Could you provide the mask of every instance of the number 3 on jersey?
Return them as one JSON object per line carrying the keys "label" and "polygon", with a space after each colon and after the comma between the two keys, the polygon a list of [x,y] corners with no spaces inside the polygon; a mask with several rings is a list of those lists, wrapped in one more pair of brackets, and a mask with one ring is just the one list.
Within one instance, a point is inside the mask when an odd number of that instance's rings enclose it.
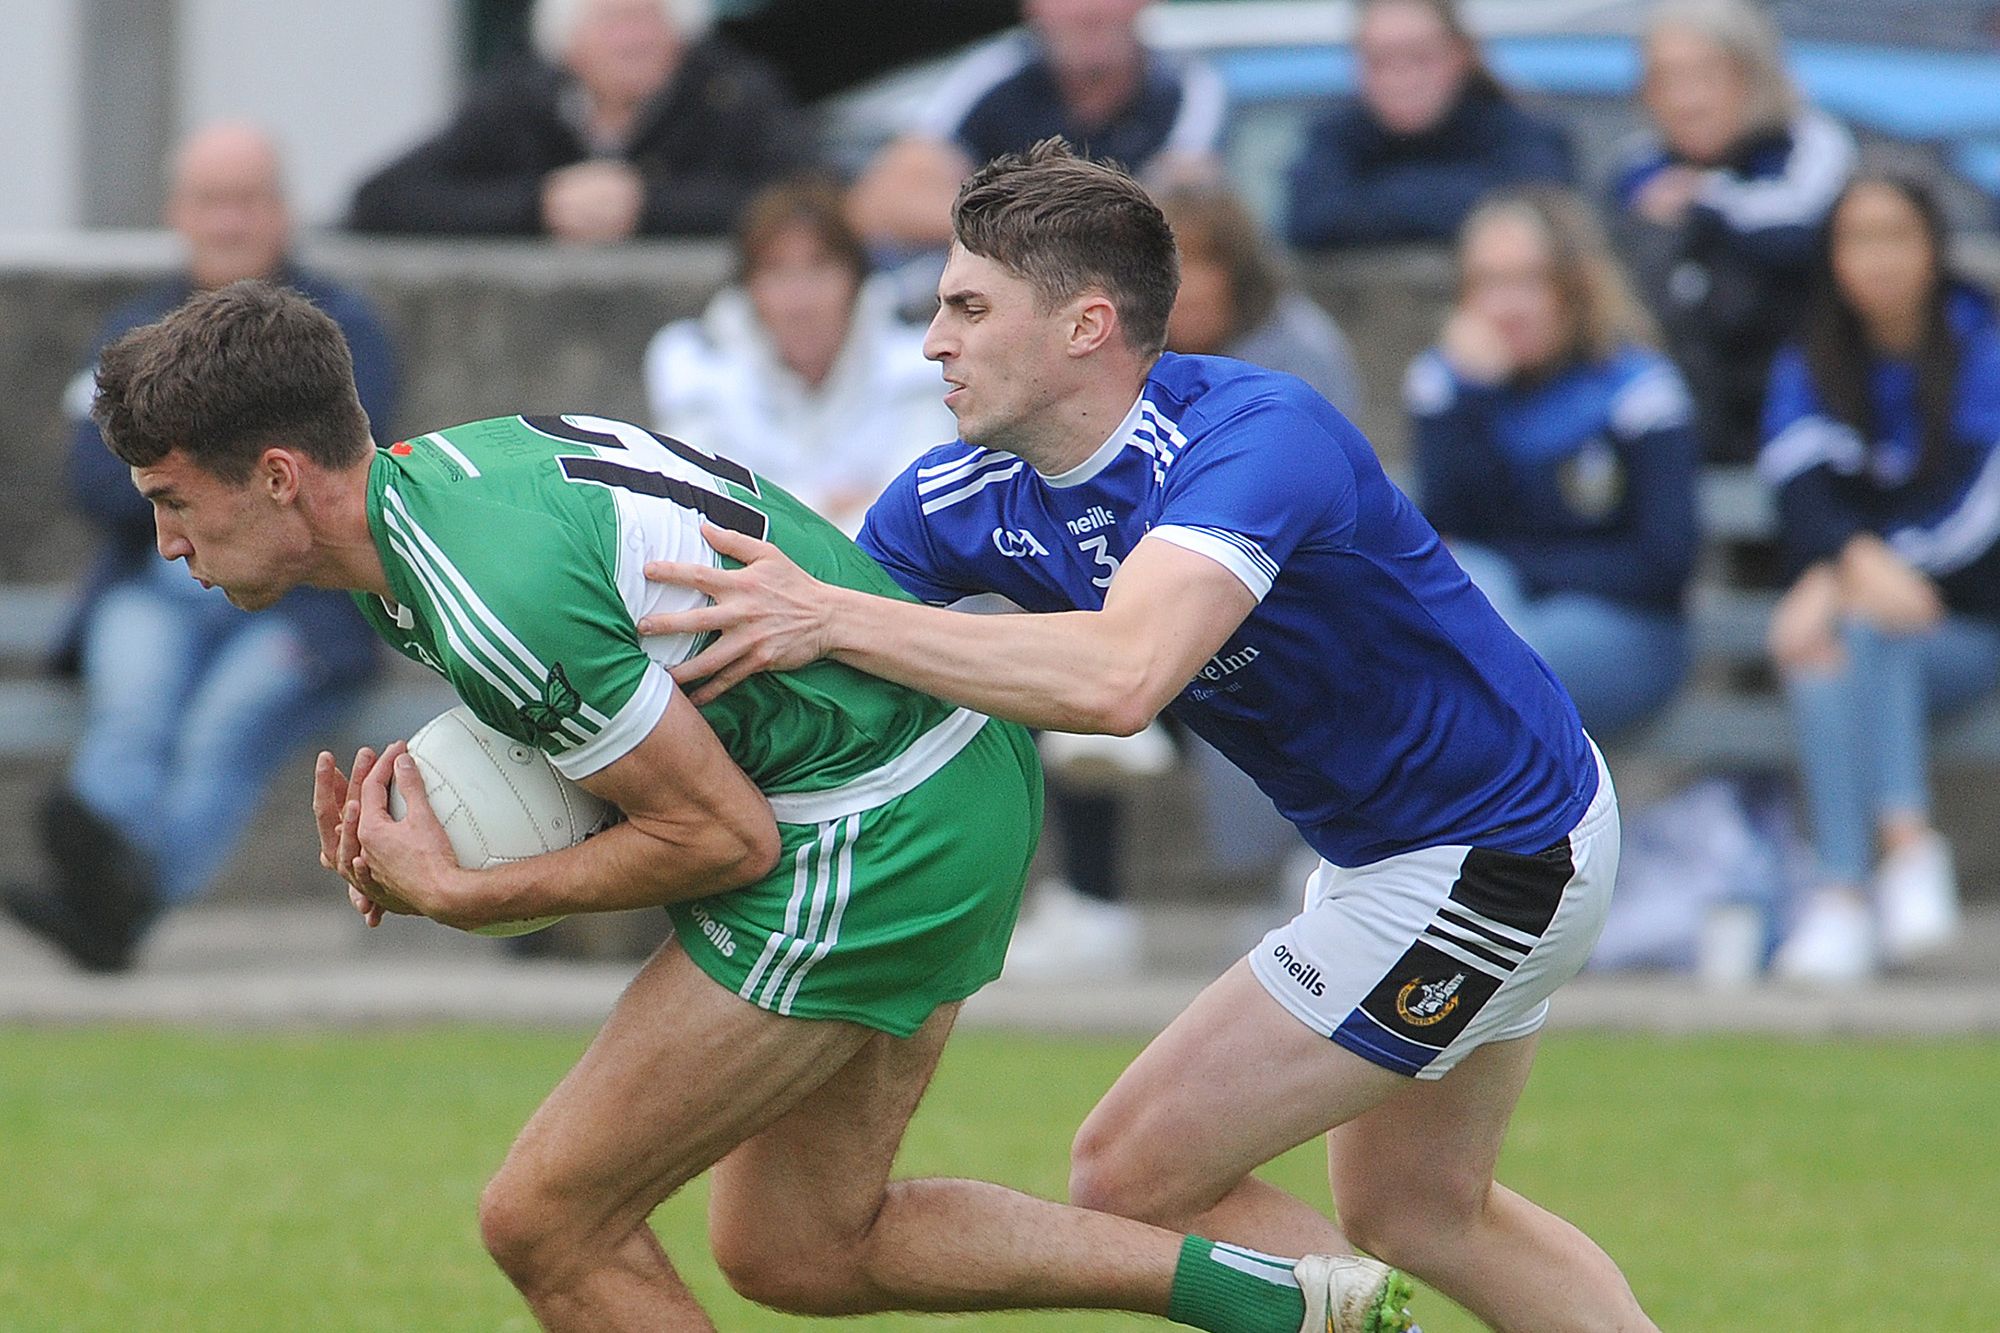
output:
{"label": "number 3 on jersey", "polygon": [[565,455],[558,462],[569,481],[613,487],[662,499],[699,512],[711,523],[762,540],[768,535],[769,519],[765,513],[724,493],[719,483],[728,481],[757,495],[761,493],[754,473],[732,460],[709,454],[679,440],[626,423],[590,417],[525,416],[521,419],[543,435],[599,449],[614,449],[630,455],[632,463],[595,456]]}
{"label": "number 3 on jersey", "polygon": [[1105,571],[1091,579],[1092,584],[1101,589],[1108,589],[1120,565],[1119,559],[1108,552],[1108,536],[1100,534],[1079,542],[1079,548],[1092,556],[1096,564]]}

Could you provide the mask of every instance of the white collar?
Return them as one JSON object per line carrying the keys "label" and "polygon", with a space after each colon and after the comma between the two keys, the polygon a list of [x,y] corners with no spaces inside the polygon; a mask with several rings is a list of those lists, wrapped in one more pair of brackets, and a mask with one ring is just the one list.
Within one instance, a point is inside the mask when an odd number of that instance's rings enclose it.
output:
{"label": "white collar", "polygon": [[1059,474],[1039,474],[1044,483],[1055,488],[1069,488],[1088,482],[1101,473],[1131,440],[1138,424],[1144,402],[1143,393],[1134,402],[1123,419],[1106,440],[1083,462]]}

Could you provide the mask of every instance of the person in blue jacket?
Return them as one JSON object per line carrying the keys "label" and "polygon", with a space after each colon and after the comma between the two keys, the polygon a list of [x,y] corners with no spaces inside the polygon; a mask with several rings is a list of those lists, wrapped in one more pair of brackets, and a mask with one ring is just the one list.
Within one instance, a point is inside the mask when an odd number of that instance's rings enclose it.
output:
{"label": "person in blue jacket", "polygon": [[[100,541],[56,665],[81,676],[87,716],[67,773],[43,800],[37,827],[53,872],[47,881],[0,884],[0,903],[15,920],[90,971],[122,971],[158,914],[203,892],[234,852],[278,763],[346,713],[378,669],[374,636],[343,591],[300,589],[283,600],[276,616],[252,618],[156,555],[152,511],[88,418],[96,355],[79,375],[65,404],[75,424],[68,466],[69,496]],[[221,124],[196,131],[179,149],[171,168],[166,220],[188,246],[186,267],[112,315],[96,346],[169,313],[192,292],[255,276],[281,281],[312,299],[339,323],[353,351],[361,402],[373,421],[392,414],[396,379],[391,346],[373,310],[359,294],[296,267],[287,256],[290,226],[276,149],[264,133],[247,125]]]}
{"label": "person in blue jacket", "polygon": [[1571,148],[1562,130],[1522,111],[1490,73],[1453,0],[1362,0],[1355,41],[1360,85],[1358,98],[1340,101],[1314,121],[1291,168],[1285,235],[1294,246],[1312,248],[1451,239],[1479,197],[1498,187],[1529,182],[1574,183]]}
{"label": "person in blue jacket", "polygon": [[1651,345],[1651,324],[1628,288],[1591,209],[1569,191],[1533,188],[1495,196],[1473,211],[1460,242],[1461,289],[1439,345],[1418,356],[1408,373],[1407,396],[1414,427],[1422,508],[1460,563],[1508,623],[1550,664],[1594,735],[1607,736],[1650,717],[1673,697],[1689,657],[1682,598],[1696,555],[1696,448],[1685,389],[1675,368]]}
{"label": "person in blue jacket", "polygon": [[1779,352],[1772,369],[1758,470],[1777,492],[1781,532],[1795,577],[1773,617],[1769,642],[1790,694],[1822,888],[1808,899],[1773,960],[1776,972],[1791,979],[1836,984],[1860,980],[1881,964],[1907,962],[1952,940],[1957,925],[1957,891],[1949,847],[1931,824],[1925,716],[1962,706],[2000,684],[2000,329],[1988,298],[1951,276],[1945,224],[1931,190],[1916,182],[1868,174],[1849,185],[1836,204],[1802,336]]}
{"label": "person in blue jacket", "polygon": [[1652,11],[1644,41],[1641,101],[1651,126],[1624,147],[1613,177],[1612,196],[1618,242],[1692,390],[1705,456],[1714,461],[1747,463],[1756,453],[1760,409],[1771,357],[1797,326],[1819,231],[1856,158],[1854,139],[1840,123],[1803,101],[1785,69],[1780,33],[1769,15],[1750,0],[1667,0]]}

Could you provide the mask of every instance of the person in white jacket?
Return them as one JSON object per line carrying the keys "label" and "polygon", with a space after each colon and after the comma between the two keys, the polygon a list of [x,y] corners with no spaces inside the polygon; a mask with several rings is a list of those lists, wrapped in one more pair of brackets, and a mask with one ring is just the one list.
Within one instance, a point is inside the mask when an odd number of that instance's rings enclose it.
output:
{"label": "person in white jacket", "polygon": [[845,219],[840,195],[831,185],[808,179],[775,184],[750,201],[735,230],[739,280],[715,296],[701,317],[672,322],[656,333],[645,354],[645,388],[656,428],[713,453],[728,456],[784,486],[852,536],[881,489],[917,455],[956,436],[956,423],[944,405],[940,370],[922,356],[923,328],[899,319],[892,287],[870,274],[866,250]]}

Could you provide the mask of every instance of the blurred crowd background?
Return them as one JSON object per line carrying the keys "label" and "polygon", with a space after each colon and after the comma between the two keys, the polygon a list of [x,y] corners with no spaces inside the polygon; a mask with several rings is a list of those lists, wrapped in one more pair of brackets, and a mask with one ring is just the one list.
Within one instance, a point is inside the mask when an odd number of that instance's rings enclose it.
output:
{"label": "blurred crowd background", "polygon": [[[2000,5],[1989,1],[1196,0],[348,0],[13,0],[0,62],[20,111],[1,148],[0,273],[10,548],[0,559],[0,783],[13,798],[0,889],[12,917],[94,972],[133,967],[160,915],[212,891],[268,809],[306,806],[299,754],[408,730],[441,700],[382,660],[346,599],[305,591],[247,618],[153,554],[149,515],[87,421],[93,348],[200,289],[255,275],[298,286],[343,324],[381,442],[496,411],[624,414],[752,465],[853,531],[887,479],[954,429],[921,343],[958,182],[980,162],[1053,134],[1128,166],[1157,193],[1184,251],[1171,348],[1239,357],[1301,376],[1362,424],[1477,584],[1568,685],[1626,790],[1627,867],[1598,962],[1842,987],[1952,946],[1964,897],[2000,872],[1990,784],[1967,779],[2000,763],[2000,329],[1987,287],[2000,272]],[[1046,736],[1051,831],[1010,968],[1045,977],[1129,974],[1145,963],[1147,904],[1176,896],[1276,902],[1297,895],[1303,847],[1244,778],[1170,724],[1128,739]],[[304,850],[255,871],[272,893],[318,874]]]}

